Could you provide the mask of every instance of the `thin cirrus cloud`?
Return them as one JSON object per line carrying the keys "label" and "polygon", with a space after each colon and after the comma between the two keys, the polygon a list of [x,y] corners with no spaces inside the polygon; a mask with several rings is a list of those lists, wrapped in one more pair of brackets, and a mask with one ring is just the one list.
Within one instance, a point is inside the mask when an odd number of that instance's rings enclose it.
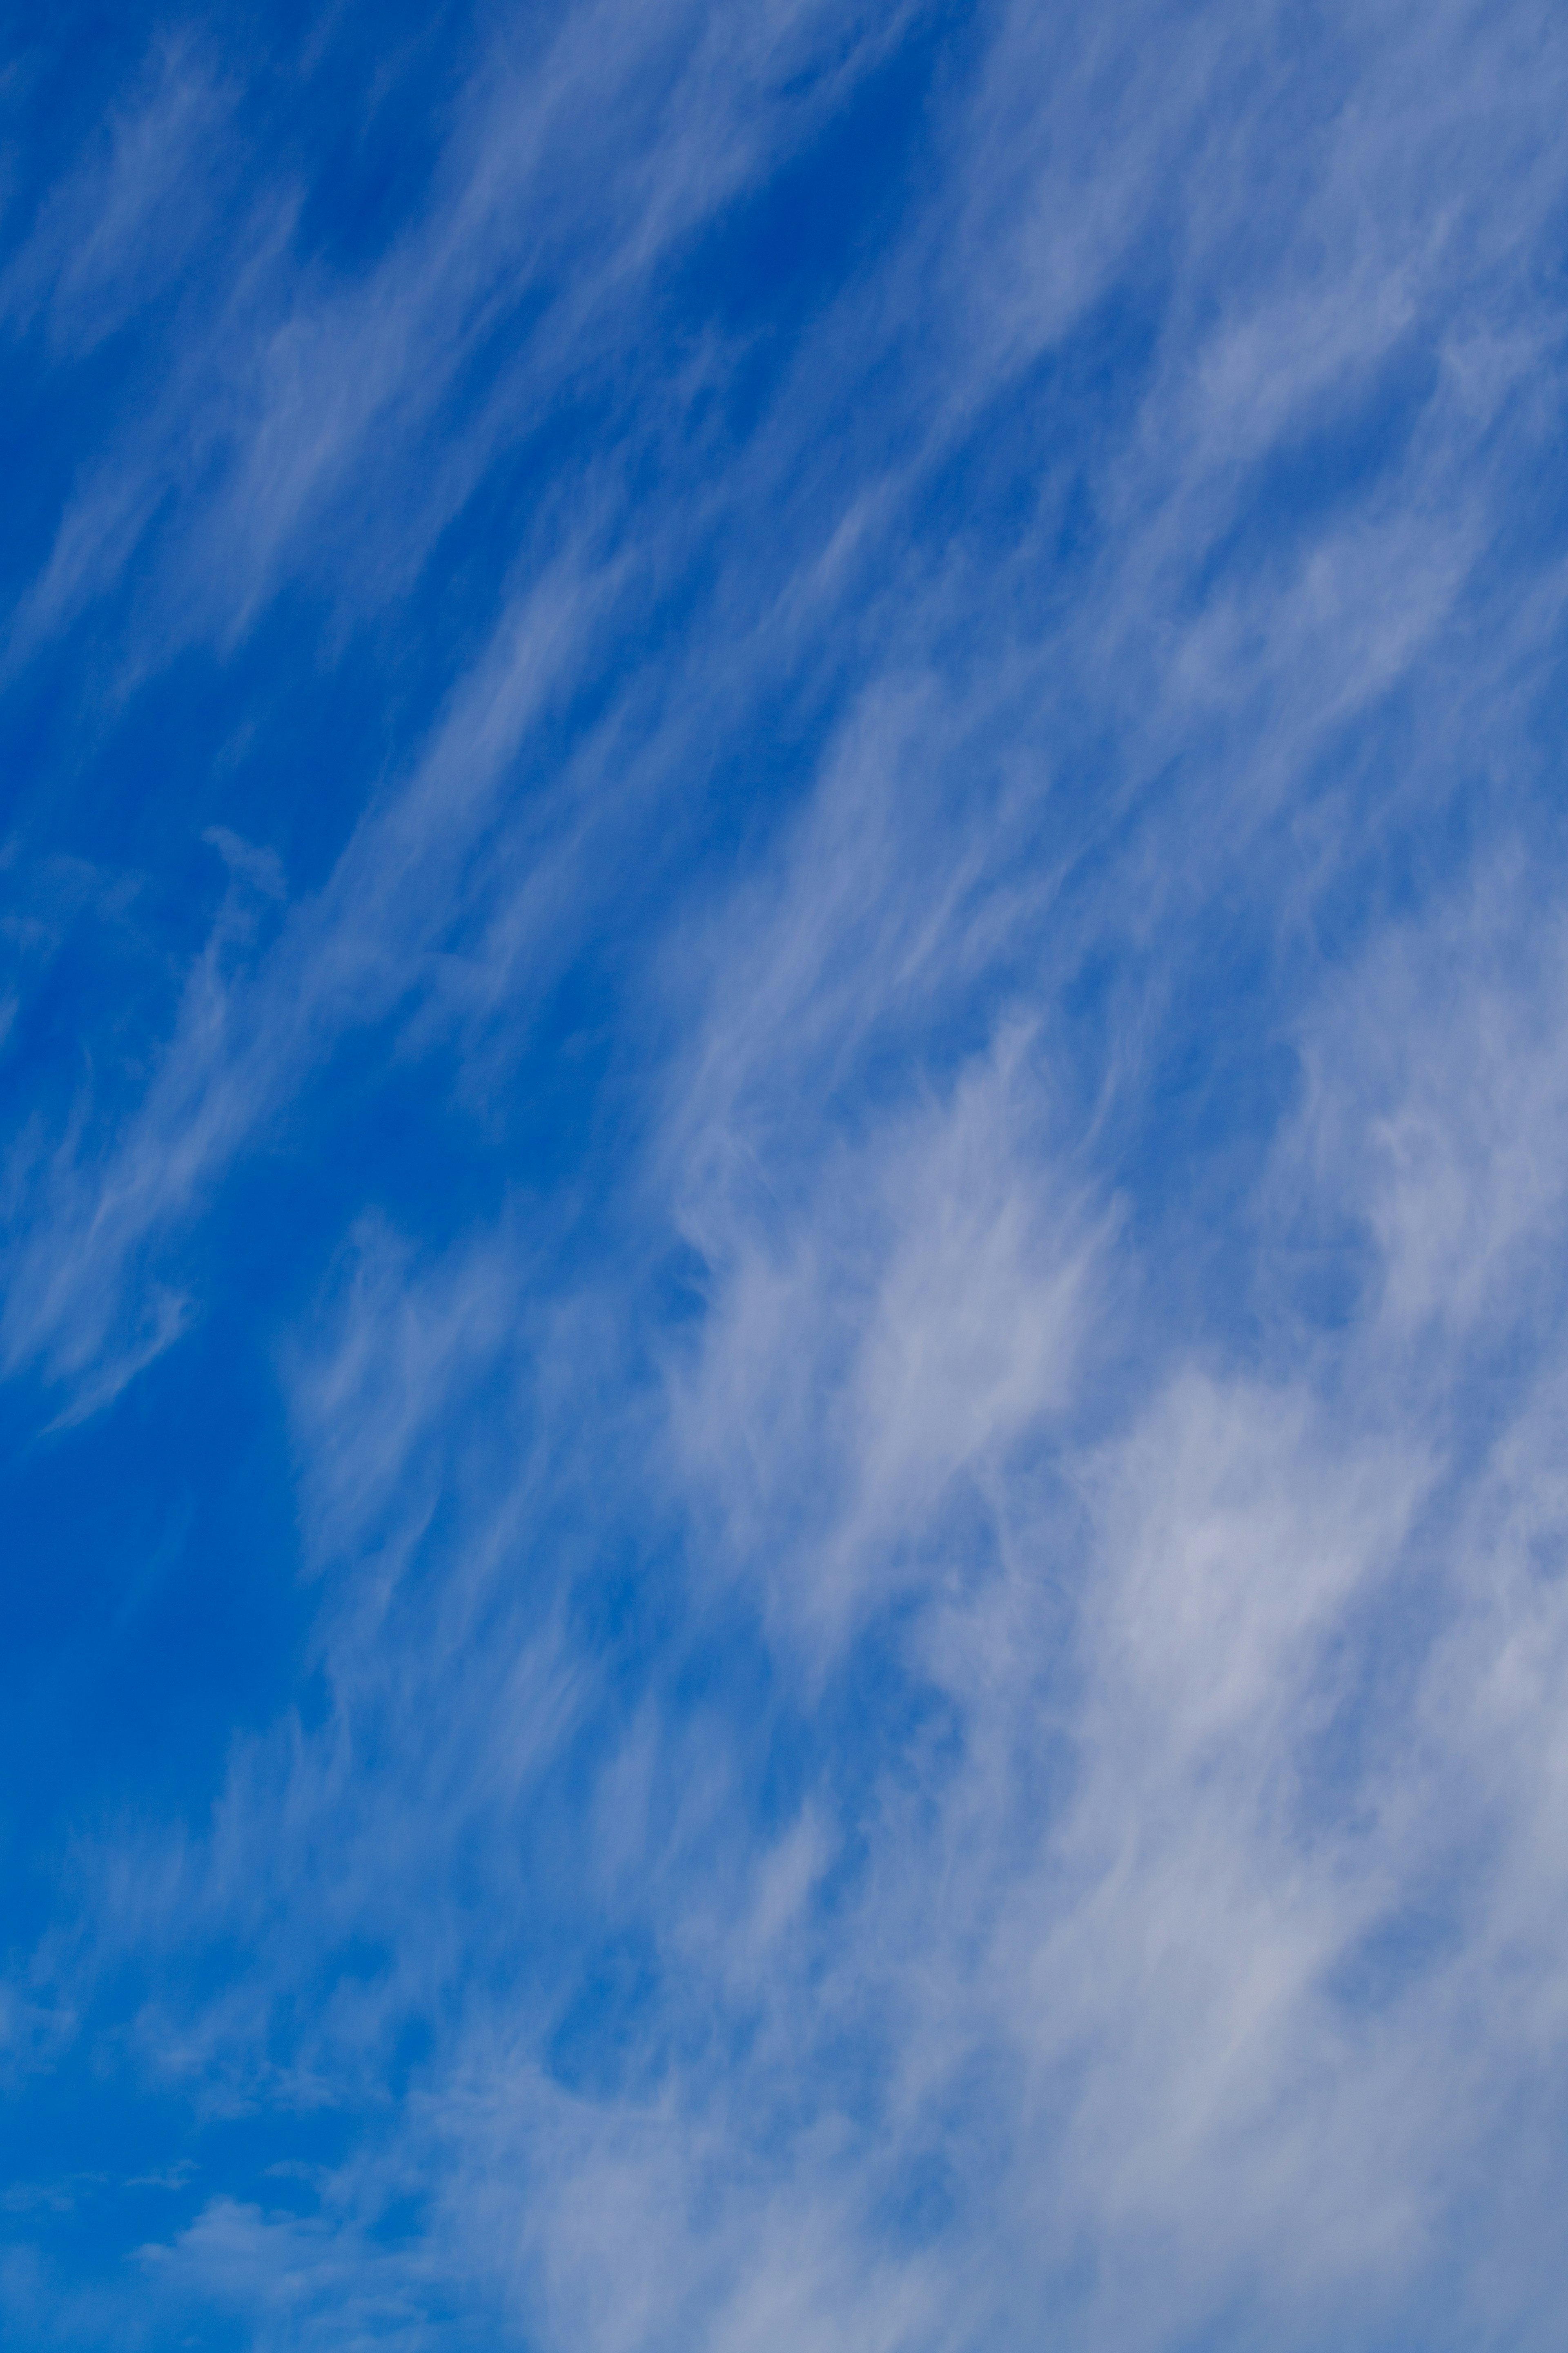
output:
{"label": "thin cirrus cloud", "polygon": [[422,25],[209,11],[67,83],[47,47],[19,74],[0,312],[30,479],[6,582],[7,912],[5,1366],[19,1577],[5,1826],[15,1866],[0,2019],[11,2144],[0,2310],[16,2344],[924,2348],[1552,2343],[1563,2094],[1563,970],[1555,759],[1563,612],[1563,33],[1523,0],[1505,9],[486,9]]}

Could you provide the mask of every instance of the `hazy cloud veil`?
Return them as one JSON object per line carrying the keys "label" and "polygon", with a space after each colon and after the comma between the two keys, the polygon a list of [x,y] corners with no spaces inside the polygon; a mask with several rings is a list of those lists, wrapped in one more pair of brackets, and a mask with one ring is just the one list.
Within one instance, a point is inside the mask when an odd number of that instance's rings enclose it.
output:
{"label": "hazy cloud veil", "polygon": [[538,2353],[965,2353],[1557,2347],[1568,2288],[1568,860],[1563,778],[1568,538],[1568,17],[1548,0],[987,5],[604,0],[109,11],[70,1],[7,17],[0,307],[9,482],[0,631],[5,1839],[0,2333],[8,2348],[517,2348]]}

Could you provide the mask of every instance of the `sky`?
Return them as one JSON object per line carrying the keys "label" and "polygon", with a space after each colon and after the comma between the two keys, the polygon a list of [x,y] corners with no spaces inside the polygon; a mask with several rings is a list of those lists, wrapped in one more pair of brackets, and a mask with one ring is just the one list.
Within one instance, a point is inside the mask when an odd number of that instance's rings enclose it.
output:
{"label": "sky", "polygon": [[235,0],[171,11],[6,5],[0,69],[0,2343],[120,2353],[1552,2353],[1568,2299],[1568,18],[1555,0]]}

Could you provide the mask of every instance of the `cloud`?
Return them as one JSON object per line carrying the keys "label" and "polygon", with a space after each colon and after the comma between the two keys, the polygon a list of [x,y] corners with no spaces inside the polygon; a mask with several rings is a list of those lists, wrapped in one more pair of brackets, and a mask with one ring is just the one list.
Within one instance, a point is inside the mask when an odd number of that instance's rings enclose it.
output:
{"label": "cloud", "polygon": [[215,202],[222,188],[224,136],[229,127],[226,96],[195,43],[176,38],[155,47],[143,67],[141,81],[45,197],[30,230],[0,278],[0,313],[15,332],[25,332],[42,319],[55,357],[81,359],[178,281],[210,233]]}

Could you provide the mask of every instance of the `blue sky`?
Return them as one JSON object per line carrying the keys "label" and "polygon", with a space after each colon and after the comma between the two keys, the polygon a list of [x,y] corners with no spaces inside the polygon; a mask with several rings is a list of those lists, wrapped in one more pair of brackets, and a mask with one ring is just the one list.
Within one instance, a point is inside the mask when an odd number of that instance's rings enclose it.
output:
{"label": "blue sky", "polygon": [[1568,960],[1562,758],[1568,571],[1568,19],[1548,4],[858,6],[850,0],[103,10],[8,11],[0,102],[0,396],[8,456],[0,658],[0,1524],[3,1527],[0,2337],[7,2348],[430,2348],[430,2353],[1158,2353],[1556,2347],[1568,2285]]}

